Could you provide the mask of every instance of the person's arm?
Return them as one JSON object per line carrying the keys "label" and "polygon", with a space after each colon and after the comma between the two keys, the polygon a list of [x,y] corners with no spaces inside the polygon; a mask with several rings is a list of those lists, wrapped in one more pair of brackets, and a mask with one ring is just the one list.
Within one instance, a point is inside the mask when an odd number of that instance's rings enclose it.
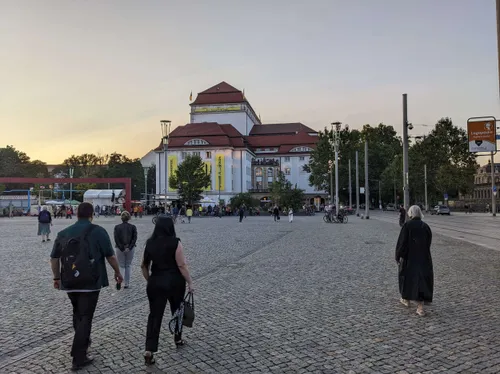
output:
{"label": "person's arm", "polygon": [[133,230],[132,239],[129,248],[131,250],[136,246],[137,238],[137,229],[135,225],[132,225]]}
{"label": "person's arm", "polygon": [[118,225],[114,227],[114,233],[113,233],[115,244],[116,247],[121,250],[122,249],[122,245],[120,240],[120,236],[118,232]]}
{"label": "person's arm", "polygon": [[149,280],[150,272],[149,274],[149,269],[151,261],[148,254],[147,247],[146,248],[144,251],[143,260],[141,264],[141,269],[143,276],[147,282]]}
{"label": "person's arm", "polygon": [[192,278],[191,278],[189,270],[187,264],[185,256],[183,252],[183,247],[180,241],[179,240],[178,246],[176,250],[175,256],[176,262],[181,273],[188,284],[188,288],[190,292],[194,291]]}
{"label": "person's arm", "polygon": [[408,226],[406,225],[401,229],[396,248],[395,257],[396,263],[397,261],[398,263],[401,258],[405,258],[408,246]]}
{"label": "person's arm", "polygon": [[54,242],[53,248],[50,257],[51,257],[50,261],[54,284],[53,285],[55,289],[60,289],[60,288],[61,280],[60,282],[61,274],[61,266],[60,262],[61,252],[62,248],[61,247],[59,235]]}

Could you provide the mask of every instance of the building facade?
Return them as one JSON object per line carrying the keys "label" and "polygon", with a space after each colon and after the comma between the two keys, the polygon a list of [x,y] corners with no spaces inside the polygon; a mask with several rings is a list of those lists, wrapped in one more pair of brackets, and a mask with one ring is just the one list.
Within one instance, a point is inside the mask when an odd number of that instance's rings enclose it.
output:
{"label": "building facade", "polygon": [[[488,163],[487,165],[479,167],[476,174],[474,176],[474,189],[472,199],[475,202],[482,204],[490,204],[492,200],[492,193],[493,195],[492,187],[491,164],[492,163]],[[494,165],[495,168],[494,173],[495,184],[498,186],[500,181],[500,176],[499,172],[500,168],[500,164],[496,163]]]}
{"label": "building facade", "polygon": [[264,201],[269,201],[269,187],[278,177],[280,171],[284,173],[286,179],[299,188],[305,190],[309,202],[318,205],[325,203],[326,191],[315,191],[308,183],[309,174],[302,169],[309,161],[310,153],[316,146],[318,139],[317,132],[300,123],[262,124],[243,92],[222,81],[217,85],[199,93],[191,106],[190,123],[176,128],[170,133],[167,153],[162,145],[155,149],[156,179],[156,191],[158,199],[163,199],[166,192],[168,200],[178,200],[177,189],[169,186],[168,180],[188,154],[200,156],[205,165],[206,171],[211,177],[211,185],[206,188],[204,197],[215,202],[222,201],[227,204],[231,197],[239,193],[250,192]]}

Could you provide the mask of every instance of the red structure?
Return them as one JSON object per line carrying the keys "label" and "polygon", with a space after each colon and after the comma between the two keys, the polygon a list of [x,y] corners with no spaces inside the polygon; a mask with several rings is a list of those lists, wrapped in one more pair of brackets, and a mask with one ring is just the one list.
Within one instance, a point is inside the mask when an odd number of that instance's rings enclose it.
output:
{"label": "red structure", "polygon": [[0,177],[0,184],[53,184],[70,183],[77,184],[81,183],[85,184],[86,183],[90,184],[95,183],[114,183],[123,184],[125,188],[125,201],[124,208],[129,211],[131,207],[131,178],[34,178],[12,177]]}

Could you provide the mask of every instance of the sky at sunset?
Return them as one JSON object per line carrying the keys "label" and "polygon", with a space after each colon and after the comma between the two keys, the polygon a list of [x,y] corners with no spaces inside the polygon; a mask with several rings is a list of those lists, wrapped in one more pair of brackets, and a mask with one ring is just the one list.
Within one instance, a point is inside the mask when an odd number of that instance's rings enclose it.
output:
{"label": "sky at sunset", "polygon": [[[333,121],[341,121],[355,128],[381,122],[395,126],[399,132],[402,126],[401,93],[409,93],[409,122],[432,125],[443,116],[450,116],[455,123],[465,127],[467,117],[485,115],[499,116],[495,0],[315,0],[301,1],[277,0],[234,1],[224,0],[135,0],[71,0],[0,0],[0,147],[9,144],[46,163],[59,163],[72,154],[117,152],[140,158],[159,143],[161,119],[170,119],[174,126],[189,122],[189,96],[223,81],[245,91],[246,96],[264,123],[301,122],[318,130]],[[431,127],[415,126],[414,135],[424,135]]]}

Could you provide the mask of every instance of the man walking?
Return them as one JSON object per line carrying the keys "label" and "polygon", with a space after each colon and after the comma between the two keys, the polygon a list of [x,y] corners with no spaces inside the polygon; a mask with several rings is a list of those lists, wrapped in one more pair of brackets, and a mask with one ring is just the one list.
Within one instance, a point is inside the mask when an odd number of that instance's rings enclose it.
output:
{"label": "man walking", "polygon": [[94,215],[93,206],[89,203],[83,203],[78,206],[76,223],[63,230],[57,235],[51,255],[51,265],[54,281],[54,288],[67,292],[73,308],[73,325],[75,332],[71,352],[72,360],[72,370],[78,370],[92,363],[93,359],[87,353],[91,341],[90,337],[93,317],[99,297],[100,289],[109,286],[105,262],[105,258],[115,271],[114,278],[117,283],[121,284],[123,280],[109,236],[104,228],[91,223]]}
{"label": "man walking", "polygon": [[400,227],[403,227],[406,221],[406,211],[403,205],[400,206],[399,214],[400,212],[399,219],[399,223]]}

